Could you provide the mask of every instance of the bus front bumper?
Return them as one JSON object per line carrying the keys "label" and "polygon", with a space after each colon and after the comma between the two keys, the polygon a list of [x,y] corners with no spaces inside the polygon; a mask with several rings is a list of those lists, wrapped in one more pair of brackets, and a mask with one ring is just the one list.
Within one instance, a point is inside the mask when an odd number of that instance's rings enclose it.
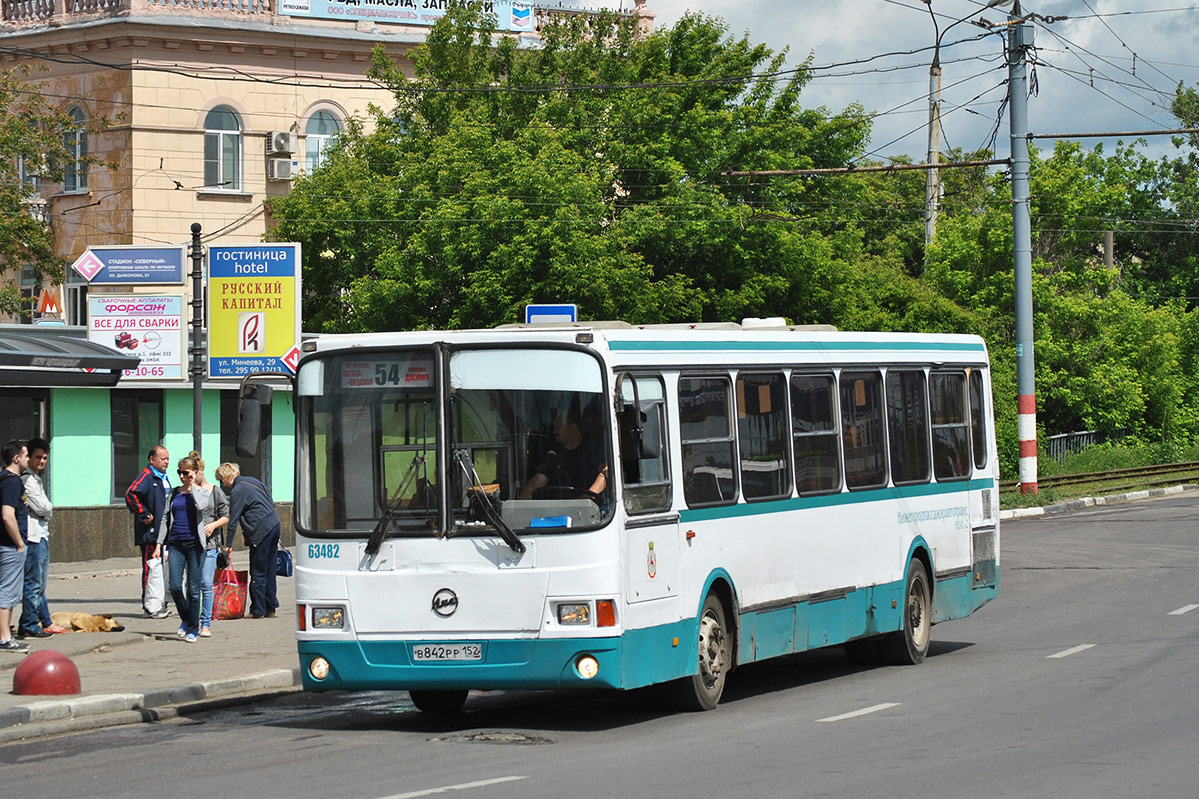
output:
{"label": "bus front bumper", "polygon": [[[300,668],[304,689],[312,691],[348,690],[447,689],[527,689],[573,687],[621,688],[621,638],[492,640],[480,641],[483,656],[477,661],[413,661],[413,649],[420,645],[445,643],[436,641],[325,641],[303,640],[298,645]],[[593,658],[598,669],[589,680],[580,673],[580,661],[587,657]],[[314,676],[325,663],[327,673],[322,680]]]}

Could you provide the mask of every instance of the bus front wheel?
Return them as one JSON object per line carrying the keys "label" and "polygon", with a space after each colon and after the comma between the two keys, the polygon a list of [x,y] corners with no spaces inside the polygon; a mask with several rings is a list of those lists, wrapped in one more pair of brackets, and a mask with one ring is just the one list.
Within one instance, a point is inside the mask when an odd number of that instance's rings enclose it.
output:
{"label": "bus front wheel", "polygon": [[905,601],[902,629],[886,636],[882,643],[883,652],[888,662],[897,665],[917,665],[925,659],[931,639],[932,605],[928,573],[922,561],[914,559],[910,564],[905,585]]}
{"label": "bus front wheel", "polygon": [[441,715],[455,715],[462,710],[468,694],[467,690],[410,690],[409,695],[416,708],[423,712]]}
{"label": "bus front wheel", "polygon": [[723,602],[714,594],[709,594],[705,601],[700,615],[698,639],[698,673],[677,682],[677,694],[680,704],[684,709],[692,711],[704,711],[714,709],[720,701],[732,663],[731,642]]}

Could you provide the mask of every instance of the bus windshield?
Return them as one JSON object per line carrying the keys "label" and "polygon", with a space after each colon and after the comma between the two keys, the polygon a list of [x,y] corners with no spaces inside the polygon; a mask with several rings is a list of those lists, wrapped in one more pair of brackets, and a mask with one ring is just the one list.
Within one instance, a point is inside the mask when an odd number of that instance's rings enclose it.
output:
{"label": "bus windshield", "polygon": [[[488,349],[453,350],[446,360],[445,383],[441,386],[435,350],[372,351],[304,361],[297,380],[299,430],[309,472],[301,476],[297,504],[297,526],[308,532],[369,533],[386,513],[389,534],[494,534],[503,527],[557,533],[602,522],[611,504],[607,473],[610,427],[599,360],[584,352],[561,349]],[[445,409],[445,441],[438,439],[438,416]]]}

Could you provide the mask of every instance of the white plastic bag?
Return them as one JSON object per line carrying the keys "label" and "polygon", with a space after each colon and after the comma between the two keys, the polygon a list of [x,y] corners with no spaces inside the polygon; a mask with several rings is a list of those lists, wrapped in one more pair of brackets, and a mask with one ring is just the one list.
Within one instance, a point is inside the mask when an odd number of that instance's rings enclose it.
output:
{"label": "white plastic bag", "polygon": [[164,563],[162,558],[151,558],[145,561],[145,576],[143,594],[143,606],[145,611],[150,614],[156,614],[166,609],[167,605]]}

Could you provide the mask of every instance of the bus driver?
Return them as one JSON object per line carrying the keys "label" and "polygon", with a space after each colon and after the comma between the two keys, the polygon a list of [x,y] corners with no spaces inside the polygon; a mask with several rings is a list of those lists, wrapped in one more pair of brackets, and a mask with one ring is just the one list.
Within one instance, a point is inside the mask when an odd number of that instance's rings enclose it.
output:
{"label": "bus driver", "polygon": [[608,467],[604,460],[599,446],[592,440],[584,438],[576,413],[560,410],[553,420],[553,432],[558,445],[547,451],[544,460],[520,492],[519,499],[530,499],[539,490],[546,487],[567,487],[574,492],[572,496],[587,494],[598,501],[606,488]]}

